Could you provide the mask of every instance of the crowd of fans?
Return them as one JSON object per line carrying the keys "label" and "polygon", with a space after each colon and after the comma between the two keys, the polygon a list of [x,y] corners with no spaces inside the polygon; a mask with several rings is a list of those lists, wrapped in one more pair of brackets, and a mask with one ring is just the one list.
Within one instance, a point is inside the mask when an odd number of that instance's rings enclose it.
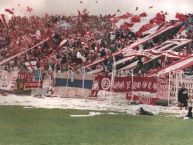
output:
{"label": "crowd of fans", "polygon": [[[55,70],[65,71],[69,69],[75,69],[79,68],[83,65],[90,63],[102,57],[109,56],[113,53],[124,48],[142,37],[137,36],[132,32],[127,29],[114,29],[110,20],[111,15],[101,16],[86,15],[84,16],[52,16],[46,15],[43,17],[34,16],[28,17],[24,17],[18,16],[12,17],[7,26],[0,22],[0,61],[4,60],[12,56],[30,48],[49,37],[51,39],[8,62],[3,65],[3,68],[9,71],[18,68],[22,70],[28,70],[24,62],[36,61],[38,68],[51,71]],[[162,43],[168,39],[175,38],[177,33],[181,27],[179,27],[161,35],[143,44],[142,48],[136,48],[139,49],[145,49],[153,47]],[[193,39],[193,15],[189,14],[187,21],[183,22],[182,26],[185,26],[187,31],[185,36],[181,35],[177,37]],[[91,69],[96,69],[102,67],[104,71],[110,72],[112,69],[113,57],[108,57],[107,60],[99,64],[94,65]],[[145,68],[141,61],[138,64],[136,68],[136,73],[144,73],[153,67],[160,67],[160,60],[156,60],[152,62],[152,64]],[[118,66],[118,67],[122,67],[136,60],[140,60],[141,57],[138,57],[125,63]],[[118,54],[115,59],[118,60],[123,58],[123,54]],[[63,40],[66,40],[62,46],[60,45]],[[175,22],[172,21],[168,24],[175,23]],[[69,24],[69,27],[68,27],[64,24]],[[187,47],[188,49],[193,47]]]}
{"label": "crowd of fans", "polygon": [[[57,62],[56,69],[66,70],[68,65],[72,68],[76,68],[78,64],[88,63],[93,61],[100,57],[106,56],[107,54],[112,53],[116,51],[120,48],[123,48],[133,42],[136,38],[134,34],[128,30],[124,30],[118,29],[114,31],[111,23],[108,16],[88,16],[85,18],[78,16],[51,16],[39,17],[35,16],[31,17],[19,17],[14,17],[9,21],[8,28],[1,23],[0,42],[0,61],[4,60],[24,50],[26,50],[38,43],[47,38],[52,38],[48,41],[27,52],[13,60],[5,64],[5,68],[9,70],[14,67],[18,67],[21,69],[27,69],[24,62],[31,61],[37,61],[37,66],[46,69],[54,69],[53,67]],[[71,28],[66,29],[66,28],[57,24],[61,22],[66,22],[70,24]],[[59,45],[62,40],[68,40],[63,46],[59,47]],[[77,51],[81,56],[79,59],[77,56]]]}

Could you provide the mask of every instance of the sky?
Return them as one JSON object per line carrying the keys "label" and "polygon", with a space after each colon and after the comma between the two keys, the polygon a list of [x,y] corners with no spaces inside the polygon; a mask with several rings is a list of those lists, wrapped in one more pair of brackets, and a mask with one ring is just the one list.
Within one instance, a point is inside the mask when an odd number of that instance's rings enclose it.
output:
{"label": "sky", "polygon": [[[77,10],[83,10],[84,8],[88,9],[89,12],[93,14],[112,14],[117,13],[118,8],[120,11],[119,13],[129,12],[138,14],[139,13],[144,12],[151,13],[155,13],[159,11],[165,11],[169,13],[169,14],[173,14],[177,12],[184,13],[189,13],[193,12],[193,0],[0,0],[0,13],[4,13],[4,12],[5,7],[10,9],[12,8],[16,9],[14,10],[16,15],[28,15],[32,14],[39,15],[44,15],[45,13],[54,14],[66,14],[68,15],[73,14],[77,14]],[[28,6],[32,8],[34,8],[33,9],[32,13],[27,13],[26,10]],[[153,8],[148,8],[153,5]],[[136,7],[138,7],[138,10],[136,11]],[[82,1],[82,3],[79,2]]]}

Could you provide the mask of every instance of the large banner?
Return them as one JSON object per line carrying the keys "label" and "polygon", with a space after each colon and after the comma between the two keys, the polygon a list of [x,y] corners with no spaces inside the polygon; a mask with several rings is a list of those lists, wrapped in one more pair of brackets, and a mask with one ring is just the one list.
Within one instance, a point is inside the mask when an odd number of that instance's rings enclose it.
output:
{"label": "large banner", "polygon": [[33,70],[33,72],[24,71],[20,71],[18,74],[18,77],[16,83],[17,81],[17,89],[23,90],[24,89],[40,88],[42,85],[42,77],[41,70],[37,69],[38,70]]}
{"label": "large banner", "polygon": [[[54,77],[54,85],[57,87],[66,87],[79,88],[92,89],[93,77],[93,75],[90,75],[86,74],[84,78],[84,80],[83,79],[83,73],[79,72],[80,73],[74,72],[69,72],[64,73],[56,73],[56,75]],[[83,81],[84,81],[84,87],[83,85]]]}
{"label": "large banner", "polygon": [[99,90],[103,90],[110,91],[110,89],[115,92],[122,92],[139,91],[148,92],[152,93],[156,93],[157,91],[157,79],[152,77],[134,77],[132,82],[132,77],[116,77],[114,78],[114,82],[111,89],[111,77],[109,76],[98,76]]}
{"label": "large banner", "polygon": [[[125,93],[125,99],[137,101],[143,104],[148,104],[155,105],[158,98],[162,99],[166,99],[168,95],[167,90],[167,79],[151,77],[134,77],[132,78],[131,76],[125,77],[115,77],[113,82],[111,82],[111,77],[109,76],[97,76],[95,79],[95,84],[98,84],[97,86],[95,85],[95,88],[92,89],[93,94],[90,94],[94,96],[94,97],[98,96],[104,98],[103,96],[107,97],[106,92],[110,91],[114,92],[111,94],[111,98],[112,98],[112,94],[117,93],[121,93],[124,95]],[[102,95],[101,92],[104,92],[105,94],[106,95]],[[124,96],[123,96],[121,96],[123,100]],[[114,96],[117,97],[117,95]]]}

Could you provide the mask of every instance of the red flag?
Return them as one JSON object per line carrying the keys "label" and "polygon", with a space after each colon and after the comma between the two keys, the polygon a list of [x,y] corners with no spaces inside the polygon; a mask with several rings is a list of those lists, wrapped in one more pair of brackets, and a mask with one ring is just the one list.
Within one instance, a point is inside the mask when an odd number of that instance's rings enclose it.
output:
{"label": "red flag", "polygon": [[134,15],[128,12],[126,14],[130,17],[131,17],[133,16]]}
{"label": "red flag", "polygon": [[12,15],[14,15],[14,12],[13,11],[9,9],[5,9],[5,12],[7,12]]}
{"label": "red flag", "polygon": [[165,15],[162,13],[158,12],[156,15],[156,17],[150,20],[150,23],[153,24],[154,24],[154,23],[159,25],[160,24],[165,21]]}
{"label": "red flag", "polygon": [[136,23],[140,22],[140,17],[136,15],[131,18],[131,22]]}
{"label": "red flag", "polygon": [[184,14],[178,13],[177,12],[175,18],[176,18],[181,21],[185,21],[187,18]]}
{"label": "red flag", "polygon": [[8,28],[8,19],[4,14],[0,14],[0,19],[6,28],[7,26]]}
{"label": "red flag", "polygon": [[140,28],[138,32],[135,33],[139,36],[142,35],[143,32],[147,31],[155,26],[152,24],[146,24],[144,25]]}
{"label": "red flag", "polygon": [[127,27],[131,27],[135,24],[131,23],[123,22],[125,23],[123,24]]}
{"label": "red flag", "polygon": [[125,14],[124,14],[118,17],[121,19],[126,19],[132,16],[131,14],[127,13]]}
{"label": "red flag", "polygon": [[139,16],[142,17],[146,17],[147,16],[146,12],[141,13]]}
{"label": "red flag", "polygon": [[124,24],[119,27],[122,29],[130,29],[128,28],[133,26],[133,23],[129,23],[125,22]]}

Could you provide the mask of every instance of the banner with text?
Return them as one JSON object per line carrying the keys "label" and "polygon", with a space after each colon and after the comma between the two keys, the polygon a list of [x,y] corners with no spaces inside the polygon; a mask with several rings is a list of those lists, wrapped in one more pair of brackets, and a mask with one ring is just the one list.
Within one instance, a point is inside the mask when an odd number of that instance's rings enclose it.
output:
{"label": "banner with text", "polygon": [[[146,92],[155,93],[157,92],[157,80],[156,78],[148,77],[134,77],[132,82],[132,77],[128,77],[130,76],[126,77],[116,77],[114,78],[114,82],[112,86],[112,91],[117,92],[121,92],[138,91],[142,91]],[[103,90],[110,91],[111,87],[111,77],[109,76],[98,76],[97,78],[99,85],[99,90]]]}
{"label": "banner with text", "polygon": [[37,69],[38,70],[33,70],[33,72],[24,71],[20,71],[18,74],[18,77],[16,83],[17,81],[17,89],[23,90],[25,89],[40,88],[41,88],[42,84],[42,77],[41,70]]}

